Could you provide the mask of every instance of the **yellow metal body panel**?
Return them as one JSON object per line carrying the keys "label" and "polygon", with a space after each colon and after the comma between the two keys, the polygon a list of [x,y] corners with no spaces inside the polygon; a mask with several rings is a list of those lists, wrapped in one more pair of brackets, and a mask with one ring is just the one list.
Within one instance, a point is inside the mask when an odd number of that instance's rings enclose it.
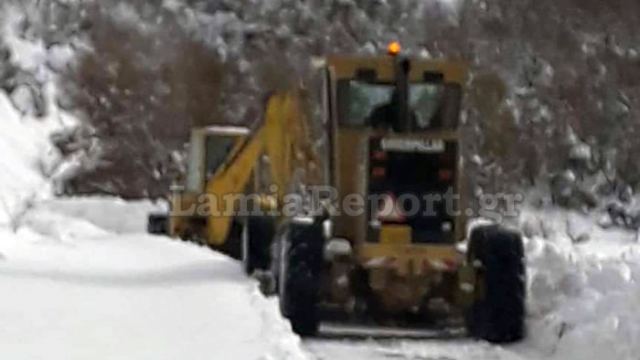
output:
{"label": "yellow metal body panel", "polygon": [[[333,155],[336,166],[335,171],[337,182],[335,185],[339,197],[338,201],[342,203],[343,199],[350,194],[365,194],[367,190],[364,173],[365,175],[367,171],[366,164],[366,149],[368,137],[361,131],[354,129],[341,129],[337,134],[336,150]],[[354,216],[346,215],[342,215],[334,217],[335,227],[335,235],[339,237],[346,238],[356,242],[364,241],[366,234],[366,213],[362,213]]]}
{"label": "yellow metal body panel", "polygon": [[378,243],[376,244],[363,244],[358,247],[357,252],[358,262],[362,264],[367,268],[375,268],[388,270],[392,270],[398,274],[403,275],[426,275],[431,269],[440,270],[444,270],[439,267],[449,264],[459,264],[463,262],[463,255],[456,251],[455,246],[449,245],[405,244],[407,245],[389,244]]}
{"label": "yellow metal body panel", "polygon": [[[459,143],[461,134],[456,130],[429,130],[405,134],[387,133],[369,129],[347,128],[341,128],[336,131],[337,138],[335,151],[333,155],[336,166],[336,183],[340,202],[349,194],[367,194],[366,178],[368,159],[368,142],[372,135],[382,136],[389,139],[437,139]],[[366,213],[355,216],[341,215],[334,218],[336,236],[349,239],[357,244],[365,242],[366,238],[367,222]],[[458,164],[456,188],[460,190],[460,208],[464,208],[467,198],[463,191],[463,186],[464,173],[462,164]],[[464,231],[466,220],[463,213],[455,218],[455,241],[463,240],[465,236]]]}
{"label": "yellow metal body panel", "polygon": [[380,231],[380,235],[379,242],[382,244],[397,245],[410,244],[412,237],[412,230],[410,226],[404,225],[386,225],[381,227]]}
{"label": "yellow metal body panel", "polygon": [[[375,70],[377,74],[377,78],[382,81],[388,81],[390,82],[394,80],[394,63],[396,59],[390,56],[384,57],[329,57],[326,64],[333,69],[335,74],[338,79],[352,79],[356,77],[358,71],[365,69]],[[468,65],[464,62],[460,61],[428,60],[411,60],[411,68],[409,76],[409,80],[413,82],[419,82],[423,80],[424,73],[428,71],[433,72],[442,73],[445,82],[464,84],[466,78]]]}
{"label": "yellow metal body panel", "polygon": [[460,258],[461,254],[457,252],[454,246],[448,245],[406,244],[408,245],[386,244],[364,244],[359,247],[358,255],[364,264],[369,260],[386,257],[395,258],[404,258],[402,257],[430,260],[434,260],[438,259],[445,260],[456,260]]}

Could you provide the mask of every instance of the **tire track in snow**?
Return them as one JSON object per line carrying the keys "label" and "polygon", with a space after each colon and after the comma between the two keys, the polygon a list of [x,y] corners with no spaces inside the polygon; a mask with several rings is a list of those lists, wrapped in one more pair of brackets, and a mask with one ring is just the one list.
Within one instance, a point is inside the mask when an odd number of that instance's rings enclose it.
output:
{"label": "tire track in snow", "polygon": [[525,358],[505,348],[483,342],[478,342],[468,339],[451,339],[439,340],[431,338],[423,339],[375,339],[371,338],[360,340],[317,339],[305,341],[305,346],[310,353],[314,354],[317,360],[347,359],[352,360],[391,360],[395,359],[402,360],[406,359],[415,360],[470,360],[474,359],[491,360],[520,360]]}

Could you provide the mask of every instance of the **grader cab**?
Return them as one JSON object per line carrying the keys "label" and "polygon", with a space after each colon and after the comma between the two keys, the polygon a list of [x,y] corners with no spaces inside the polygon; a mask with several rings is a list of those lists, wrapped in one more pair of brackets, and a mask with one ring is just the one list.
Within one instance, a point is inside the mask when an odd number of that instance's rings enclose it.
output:
{"label": "grader cab", "polygon": [[462,190],[465,175],[461,155],[461,141],[458,129],[466,70],[464,64],[449,61],[410,59],[394,54],[374,58],[330,57],[316,63],[320,80],[314,102],[300,88],[271,96],[262,119],[254,129],[197,129],[192,140],[192,163],[185,188],[174,193],[167,229],[172,236],[197,239],[242,260],[247,273],[258,271],[275,285],[271,290],[278,294],[282,313],[290,320],[294,331],[302,335],[315,335],[322,320],[331,319],[400,325],[419,324],[464,324],[471,336],[498,342],[519,340],[524,334],[524,257],[520,235],[494,225],[475,228],[466,239],[466,197]]}

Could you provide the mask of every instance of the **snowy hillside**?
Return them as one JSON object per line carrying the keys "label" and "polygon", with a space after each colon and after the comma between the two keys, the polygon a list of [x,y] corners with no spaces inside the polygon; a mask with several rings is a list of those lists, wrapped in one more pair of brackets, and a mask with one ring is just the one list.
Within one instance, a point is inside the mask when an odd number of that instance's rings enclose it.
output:
{"label": "snowy hillside", "polygon": [[[2,7],[7,10],[3,14],[0,32],[0,43],[4,45],[9,54],[9,62],[17,74],[27,74],[31,76],[18,76],[13,90],[10,94],[0,90],[0,120],[2,124],[2,135],[0,139],[0,165],[3,170],[0,174],[0,224],[15,226],[12,222],[18,221],[21,215],[32,202],[49,197],[53,192],[52,179],[59,170],[60,155],[50,141],[50,135],[74,123],[74,119],[59,109],[55,100],[57,95],[56,77],[51,69],[69,60],[71,53],[61,46],[45,49],[41,42],[22,38],[16,34],[21,14],[12,12],[10,8]],[[46,114],[37,114],[35,92],[42,97]],[[32,84],[37,82],[37,91]]]}

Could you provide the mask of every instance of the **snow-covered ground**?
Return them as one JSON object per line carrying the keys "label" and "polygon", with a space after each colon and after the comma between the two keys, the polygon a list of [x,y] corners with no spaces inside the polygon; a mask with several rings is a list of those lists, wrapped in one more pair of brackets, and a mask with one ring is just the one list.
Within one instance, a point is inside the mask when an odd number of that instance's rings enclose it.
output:
{"label": "snow-covered ground", "polygon": [[[50,141],[51,134],[74,124],[75,118],[60,110],[56,101],[57,91],[56,76],[52,69],[62,67],[64,63],[69,61],[72,55],[70,47],[58,45],[46,48],[41,41],[26,39],[18,35],[23,15],[13,7],[0,3],[0,44],[8,49],[10,62],[20,74],[29,74],[32,83],[37,83],[43,95],[44,106],[47,110],[44,116],[35,116],[35,100],[27,81],[23,84],[18,79],[16,88],[9,94],[0,89],[0,122],[2,130],[0,136],[0,166],[0,225],[14,227],[22,215],[33,202],[52,197],[54,183],[52,179],[58,172],[62,171],[59,154]],[[4,64],[0,62],[0,72],[4,71]]]}
{"label": "snow-covered ground", "polygon": [[[513,350],[485,343],[480,343],[469,340],[453,339],[435,339],[426,337],[422,339],[407,340],[403,339],[380,339],[344,340],[317,340],[307,341],[305,345],[319,359],[327,360],[334,359],[365,360],[401,359],[418,360],[473,360],[477,359],[488,360],[517,360],[526,359]],[[540,359],[534,356],[530,359]]]}
{"label": "snow-covered ground", "polygon": [[[521,217],[521,226],[531,235],[525,239],[527,252],[529,293],[528,306],[528,337],[520,344],[497,346],[458,337],[451,338],[438,333],[402,339],[377,338],[345,339],[334,337],[309,340],[304,344],[321,359],[424,359],[428,360],[479,359],[551,359],[564,360],[637,359],[640,355],[640,247],[635,233],[623,230],[602,230],[596,224],[598,218],[551,208],[536,209],[525,207]],[[582,243],[574,244],[571,239],[585,233],[591,238]]]}
{"label": "snow-covered ground", "polygon": [[24,219],[24,226],[14,233],[4,228],[0,233],[0,251],[3,255],[0,269],[0,358],[16,360],[25,359],[271,359],[307,359],[299,340],[279,315],[274,301],[261,296],[256,283],[243,275],[239,265],[226,257],[195,245],[143,234],[144,213],[156,207],[148,203],[134,203],[126,206],[117,199],[71,199],[45,202],[34,207]]}
{"label": "snow-covered ground", "polygon": [[[604,230],[598,227],[594,217],[554,209],[528,210],[522,215],[523,225],[531,234],[526,240],[529,269],[529,337],[526,343],[530,348],[546,358],[561,359],[637,359],[640,353],[640,246],[635,232],[614,229]],[[590,238],[581,243],[573,243],[572,239],[580,238],[579,234],[589,234]]]}
{"label": "snow-covered ground", "polygon": [[[162,206],[145,201],[129,203],[109,198],[49,199],[36,204],[24,215],[17,231],[7,228],[0,229],[0,290],[4,295],[0,301],[0,357],[15,359],[227,359],[541,359],[600,359],[606,354],[609,359],[636,359],[639,350],[640,250],[632,241],[619,243],[620,253],[598,253],[597,249],[606,238],[573,247],[552,226],[545,230],[551,240],[535,236],[527,240],[530,268],[529,338],[521,344],[500,346],[437,333],[412,334],[403,339],[386,336],[341,337],[329,331],[319,338],[301,341],[279,315],[275,299],[266,299],[260,294],[254,281],[244,277],[237,263],[202,247],[144,233],[145,214]],[[547,218],[548,214],[529,211],[526,219]],[[562,213],[545,222],[550,225],[563,216],[579,216]]]}
{"label": "snow-covered ground", "polygon": [[22,220],[21,226],[15,233],[10,229],[0,230],[0,291],[6,295],[0,301],[0,358],[23,359],[264,359],[381,359],[396,358],[419,359],[520,359],[518,352],[456,336],[445,340],[439,333],[418,334],[413,340],[352,338],[326,334],[321,338],[302,341],[292,333],[288,324],[280,317],[275,299],[266,299],[259,292],[255,281],[245,278],[236,262],[202,247],[144,233],[145,214],[162,206],[147,202],[128,203],[111,198],[50,199],[34,205]]}

